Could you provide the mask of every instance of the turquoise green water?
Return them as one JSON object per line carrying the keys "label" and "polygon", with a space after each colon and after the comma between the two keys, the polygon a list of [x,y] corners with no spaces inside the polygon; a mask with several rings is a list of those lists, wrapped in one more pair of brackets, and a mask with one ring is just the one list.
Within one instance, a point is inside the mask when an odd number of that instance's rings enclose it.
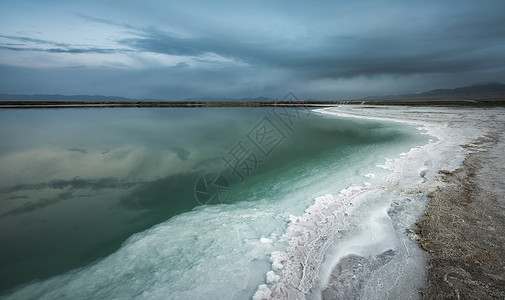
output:
{"label": "turquoise green water", "polygon": [[[10,110],[0,111],[0,279],[0,292],[37,279],[45,279],[88,264],[117,250],[128,237],[197,207],[195,214],[202,211],[195,193],[195,185],[203,174],[221,173],[227,188],[217,208],[227,210],[239,203],[259,203],[281,201],[279,195],[302,195],[281,210],[291,213],[300,213],[321,192],[336,192],[352,183],[362,181],[362,172],[349,164],[367,162],[372,164],[386,155],[406,151],[414,145],[422,144],[425,139],[408,126],[382,122],[346,120],[295,110],[249,108],[245,109],[120,109]],[[329,185],[324,179],[336,172],[342,177]],[[181,242],[180,251],[187,247]],[[177,247],[175,236],[172,244]]]}

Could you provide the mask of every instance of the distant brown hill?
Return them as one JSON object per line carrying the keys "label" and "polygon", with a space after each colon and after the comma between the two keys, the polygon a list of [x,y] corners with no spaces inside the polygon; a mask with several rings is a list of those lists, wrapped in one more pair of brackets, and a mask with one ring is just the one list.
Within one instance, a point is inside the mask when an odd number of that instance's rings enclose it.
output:
{"label": "distant brown hill", "polygon": [[187,98],[181,101],[175,100],[149,99],[137,99],[115,96],[89,95],[71,95],[49,94],[27,95],[29,94],[0,94],[0,101],[77,101],[82,101],[86,102],[93,101],[97,101],[101,102],[108,101],[124,101],[128,102],[135,101],[167,101],[190,102],[235,102],[233,101],[239,102],[278,101],[278,99],[264,97],[248,98],[219,98],[209,97],[191,98]]}
{"label": "distant brown hill", "polygon": [[[151,101],[158,102],[197,103],[203,103],[207,106],[205,103],[220,102],[238,102],[264,103],[270,105],[269,102],[275,102],[280,100],[266,97],[248,98],[216,98],[210,97],[192,98],[188,98],[181,101],[152,99],[136,99],[114,96],[88,95],[64,95],[56,94],[50,95],[46,94],[40,95],[22,95],[0,94],[0,101],[47,101],[52,102],[56,101],[73,102],[145,102]],[[356,99],[352,102],[360,101],[395,100],[403,100],[410,102],[409,100],[480,100],[505,99],[505,84],[497,83],[484,84],[463,87],[452,89],[438,89],[416,94],[389,95],[385,96],[371,96],[361,99]],[[305,103],[311,102],[316,103],[336,103],[342,101],[320,101],[316,99],[301,100]],[[224,106],[229,106],[232,104],[228,104]]]}
{"label": "distant brown hill", "polygon": [[438,99],[443,98],[456,99],[469,98],[467,99],[500,98],[505,97],[505,84],[497,83],[492,83],[486,84],[468,86],[452,89],[437,89],[426,92],[414,94],[391,95],[383,96],[370,96],[363,99],[367,100],[406,99]]}
{"label": "distant brown hill", "polygon": [[19,94],[15,95],[7,94],[0,94],[0,101],[132,101],[132,99],[122,97],[114,96],[88,95],[65,95],[55,94],[51,95],[47,94],[39,95],[35,95]]}

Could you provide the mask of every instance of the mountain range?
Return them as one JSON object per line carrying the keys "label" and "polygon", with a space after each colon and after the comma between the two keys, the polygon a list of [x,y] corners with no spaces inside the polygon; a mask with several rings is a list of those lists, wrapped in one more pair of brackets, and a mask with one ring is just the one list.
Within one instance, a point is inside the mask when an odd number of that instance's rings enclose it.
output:
{"label": "mountain range", "polygon": [[[505,84],[497,83],[483,84],[468,86],[452,89],[437,89],[420,93],[403,94],[399,95],[375,96],[371,96],[355,100],[383,100],[406,99],[443,99],[448,100],[455,99],[484,99],[505,98]],[[135,99],[113,96],[89,95],[61,95],[57,94],[51,95],[22,95],[0,94],[0,101],[100,101],[104,102],[109,101],[169,101],[171,100],[151,99]],[[218,101],[231,102],[235,101],[254,102],[259,102],[278,101],[279,99],[265,97],[247,98],[228,98],[200,97],[198,98],[187,98],[182,101]],[[317,99],[311,99],[311,101],[317,101]]]}
{"label": "mountain range", "polygon": [[452,89],[437,89],[425,92],[419,93],[404,94],[398,95],[376,96],[365,97],[364,100],[377,100],[410,99],[439,99],[443,98],[448,100],[452,99],[475,98],[501,98],[505,97],[505,84],[497,83],[489,83],[487,84],[483,84],[468,86]]}

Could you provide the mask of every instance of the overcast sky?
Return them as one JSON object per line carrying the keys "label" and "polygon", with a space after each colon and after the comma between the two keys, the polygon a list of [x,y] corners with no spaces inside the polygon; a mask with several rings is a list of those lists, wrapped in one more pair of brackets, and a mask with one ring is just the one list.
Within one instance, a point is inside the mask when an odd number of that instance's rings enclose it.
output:
{"label": "overcast sky", "polygon": [[0,1],[0,93],[23,94],[95,94],[141,98],[183,99],[190,97],[281,97],[290,90],[303,99],[343,99],[421,91],[495,81],[504,82],[505,75],[505,0],[469,1],[268,1],[162,1],[106,1],[32,0]]}

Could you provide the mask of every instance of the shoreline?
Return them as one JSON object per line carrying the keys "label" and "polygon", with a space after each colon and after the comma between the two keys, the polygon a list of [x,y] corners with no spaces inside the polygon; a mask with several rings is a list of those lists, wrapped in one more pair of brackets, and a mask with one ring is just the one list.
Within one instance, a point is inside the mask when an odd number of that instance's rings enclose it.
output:
{"label": "shoreline", "polygon": [[[488,222],[487,218],[491,215],[491,221],[502,220],[505,215],[505,184],[501,178],[505,172],[504,154],[505,150],[505,109],[410,107],[366,107],[353,105],[326,109],[328,113],[347,117],[401,122],[417,125],[417,130],[434,138],[403,153],[398,152],[377,167],[387,170],[388,176],[377,175],[377,181],[365,182],[361,185],[352,185],[335,195],[329,194],[315,198],[314,205],[307,208],[302,216],[288,216],[292,223],[286,232],[290,246],[286,252],[274,251],[270,257],[273,269],[265,274],[268,285],[259,286],[258,299],[273,297],[281,298],[314,299],[354,298],[371,299],[420,299],[423,290],[425,299],[433,299],[471,295],[471,292],[480,288],[478,298],[486,299],[486,291],[494,288],[493,295],[501,296],[501,290],[496,288],[504,282],[501,272],[505,255],[500,247],[505,241],[502,237],[505,224]],[[358,252],[347,247],[376,240],[372,251]],[[381,241],[376,229],[384,224],[392,226],[382,226],[388,241]],[[358,236],[365,225],[373,229],[368,237]],[[334,239],[344,246],[330,253]],[[460,281],[456,275],[467,273],[472,275]],[[356,210],[361,206],[367,207],[365,219],[361,218],[363,210]],[[258,243],[270,244],[267,237]],[[372,172],[363,176],[368,178],[376,176]],[[469,245],[467,253],[460,250]],[[464,290],[470,284],[471,291]],[[444,282],[452,284],[448,288]],[[452,221],[446,224],[439,221]]]}
{"label": "shoreline", "polygon": [[454,172],[440,171],[442,185],[429,194],[430,199],[425,212],[417,223],[422,236],[419,242],[420,246],[430,254],[428,276],[428,285],[422,291],[423,299],[505,299],[505,246],[505,230],[504,199],[505,179],[497,174],[504,174],[505,168],[503,157],[503,137],[495,133],[480,138],[472,144],[463,145],[476,150],[466,156],[462,166]]}
{"label": "shoreline", "polygon": [[[420,146],[413,145],[407,153],[395,153],[391,159],[376,162],[376,166],[389,172],[381,174],[381,180],[374,184],[366,183],[362,186],[351,186],[335,195],[330,194],[315,198],[314,203],[306,209],[304,215],[291,218],[291,222],[284,236],[289,242],[288,248],[284,251],[272,254],[272,273],[279,276],[275,283],[260,285],[253,299],[346,299],[350,298],[399,299],[420,299],[419,290],[424,287],[426,263],[425,255],[418,245],[415,234],[408,233],[407,229],[412,227],[424,210],[428,196],[418,190],[409,192],[413,185],[420,184],[432,175],[424,171],[424,162],[434,160],[439,164],[436,158],[429,155],[442,142],[433,140],[445,131],[439,129],[441,125],[430,128],[430,123],[406,118],[392,118],[387,114],[389,108],[378,115],[371,115],[365,112],[381,112],[379,108],[368,110],[361,106],[344,106],[316,111],[340,117],[370,119],[390,122],[394,121],[417,126],[417,130],[434,137]],[[355,217],[363,213],[366,218],[357,223]]]}
{"label": "shoreline", "polygon": [[[505,110],[498,109],[459,108],[453,111],[430,107],[393,108],[392,113],[387,110],[345,107],[336,110],[336,114],[342,116],[413,123],[432,128],[430,135],[442,137],[441,147],[453,148],[441,154],[451,161],[448,166],[458,165],[456,169],[447,170],[443,165],[430,164],[431,171],[436,173],[425,177],[428,180],[412,189],[425,190],[429,199],[423,213],[415,224],[407,230],[419,244],[427,256],[428,267],[426,286],[419,291],[424,299],[496,299],[505,297],[505,276],[502,271],[505,267],[505,201],[505,181],[502,176],[505,172],[505,132]],[[451,153],[464,155],[457,164],[458,158],[451,157]],[[439,134],[433,134],[433,126]]]}
{"label": "shoreline", "polygon": [[496,98],[464,98],[443,99],[435,98],[381,100],[336,100],[332,101],[320,100],[301,100],[293,98],[280,99],[277,101],[89,101],[75,100],[71,101],[23,100],[0,100],[0,109],[53,109],[76,108],[206,108],[219,107],[223,108],[244,107],[292,107],[317,108],[342,105],[359,106],[366,105],[370,108],[389,106],[411,106],[422,107],[426,106],[437,107],[443,106],[448,107],[505,107],[505,98],[500,97]]}

